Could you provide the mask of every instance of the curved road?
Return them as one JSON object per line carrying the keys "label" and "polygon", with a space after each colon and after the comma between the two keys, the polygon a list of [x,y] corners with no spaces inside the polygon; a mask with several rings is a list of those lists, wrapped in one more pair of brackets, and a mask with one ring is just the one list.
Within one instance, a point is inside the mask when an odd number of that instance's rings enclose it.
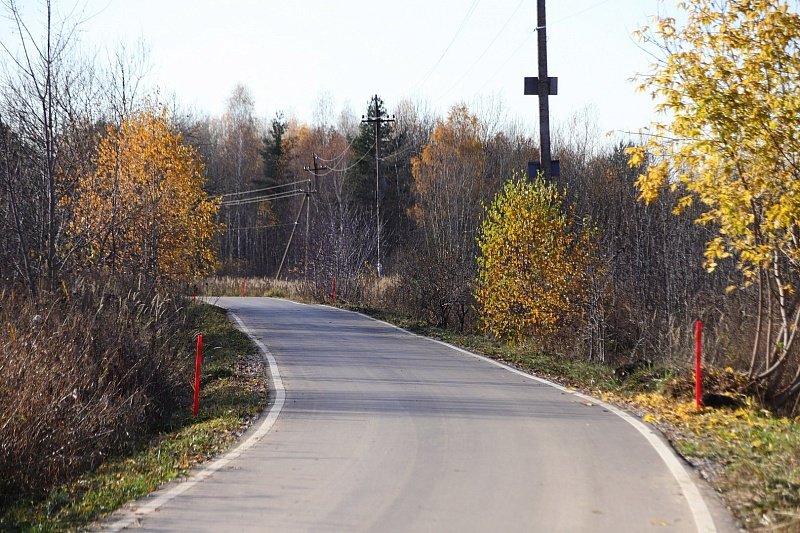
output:
{"label": "curved road", "polygon": [[[470,355],[350,312],[265,298],[221,298],[217,303],[235,313],[255,337],[265,343],[277,361],[287,398],[267,435],[250,437],[249,448],[201,481],[173,491],[181,495],[162,497],[157,510],[140,516],[132,525],[145,531],[509,531],[576,532],[715,531],[706,507],[714,509],[718,531],[730,523],[707,492],[704,502],[673,455],[668,457],[685,478],[682,486],[650,440],[655,440],[600,404]],[[138,501],[127,516],[148,503],[153,497]]]}

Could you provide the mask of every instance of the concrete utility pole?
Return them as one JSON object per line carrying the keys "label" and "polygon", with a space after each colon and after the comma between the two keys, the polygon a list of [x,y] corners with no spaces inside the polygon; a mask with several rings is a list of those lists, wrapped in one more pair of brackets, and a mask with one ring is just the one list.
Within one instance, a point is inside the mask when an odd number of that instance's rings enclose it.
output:
{"label": "concrete utility pole", "polygon": [[383,271],[381,261],[381,231],[380,202],[381,198],[380,189],[380,129],[381,123],[395,122],[393,115],[392,118],[382,118],[379,106],[379,99],[376,94],[373,98],[375,113],[375,117],[371,119],[362,115],[362,123],[375,123],[375,154],[376,176],[376,208],[377,242],[376,266],[378,277],[381,277]]}
{"label": "concrete utility pole", "polygon": [[[537,0],[537,25],[536,29],[538,41],[538,77],[525,77],[524,95],[537,95],[539,102],[540,146],[540,161],[538,167],[546,179],[559,175],[558,160],[552,161],[551,154],[549,114],[549,95],[557,95],[557,77],[548,77],[547,60],[546,12],[545,0]],[[536,167],[529,164],[529,176]]]}

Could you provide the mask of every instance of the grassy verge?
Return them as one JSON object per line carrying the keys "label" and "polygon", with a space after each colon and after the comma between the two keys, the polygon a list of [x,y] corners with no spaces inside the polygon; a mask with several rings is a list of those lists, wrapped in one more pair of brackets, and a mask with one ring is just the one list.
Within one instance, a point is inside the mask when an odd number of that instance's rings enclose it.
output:
{"label": "grassy verge", "polygon": [[201,402],[198,417],[191,417],[190,406],[167,427],[147,439],[128,456],[111,458],[93,472],[84,475],[73,482],[53,489],[47,498],[35,501],[27,500],[15,502],[0,511],[0,529],[12,531],[50,531],[73,530],[85,526],[128,502],[151,492],[167,481],[186,474],[191,467],[223,451],[233,443],[265,407],[267,386],[264,363],[256,347],[244,333],[238,331],[228,322],[224,311],[214,306],[199,304],[188,309],[191,327],[204,334],[204,364],[201,380]]}
{"label": "grassy verge", "polygon": [[[690,373],[670,368],[648,368],[635,373],[623,382],[617,380],[612,369],[606,365],[542,354],[525,346],[514,347],[480,335],[462,334],[429,326],[425,323],[382,311],[361,308],[357,310],[423,335],[439,339],[536,374],[569,387],[580,389],[606,401],[619,405],[637,414],[646,422],[658,427],[667,437],[673,446],[718,492],[744,528],[749,531],[800,532],[800,420],[777,417],[748,400],[743,407],[735,409],[708,409],[698,412],[685,384],[692,381]],[[716,383],[726,381],[724,374]]]}

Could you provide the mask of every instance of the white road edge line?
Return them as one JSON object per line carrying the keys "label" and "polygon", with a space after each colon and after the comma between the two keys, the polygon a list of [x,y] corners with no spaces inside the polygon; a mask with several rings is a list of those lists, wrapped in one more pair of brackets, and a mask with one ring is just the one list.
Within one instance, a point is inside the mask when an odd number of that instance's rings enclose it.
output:
{"label": "white road edge line", "polygon": [[260,424],[255,432],[237,446],[217,459],[193,473],[184,481],[180,482],[164,492],[150,499],[146,496],[139,501],[147,500],[146,504],[121,512],[123,516],[101,531],[117,532],[137,524],[142,518],[158,509],[173,499],[226,466],[260,441],[272,428],[285,402],[286,393],[275,358],[267,348],[242,321],[237,315],[229,311],[228,313],[235,321],[240,329],[250,337],[261,351],[263,356],[268,361],[271,386],[275,393],[275,401],[270,401],[266,413],[268,414]]}
{"label": "white road edge line", "polygon": [[326,305],[324,307],[352,312],[369,319],[386,325],[413,336],[419,337],[444,346],[466,355],[486,362],[528,379],[542,383],[600,406],[615,414],[633,426],[637,431],[641,433],[661,458],[677,482],[690,509],[698,532],[707,533],[716,533],[717,530],[710,512],[698,488],[672,450],[655,434],[651,428],[622,410],[601,400],[567,388],[547,380],[524,372],[500,362],[468,351],[440,340],[423,336],[382,320],[377,319],[356,311],[350,311]]}

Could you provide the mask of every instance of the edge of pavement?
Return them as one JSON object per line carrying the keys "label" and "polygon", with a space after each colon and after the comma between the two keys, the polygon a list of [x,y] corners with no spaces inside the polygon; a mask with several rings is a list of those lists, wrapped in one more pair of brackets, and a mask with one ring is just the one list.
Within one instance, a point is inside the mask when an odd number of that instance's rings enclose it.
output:
{"label": "edge of pavement", "polygon": [[210,462],[191,469],[187,476],[169,482],[157,490],[118,509],[92,527],[92,531],[116,532],[132,527],[138,527],[142,519],[197,484],[203,481],[230,463],[256,444],[271,430],[285,403],[286,393],[277,363],[271,352],[254,334],[234,312],[227,310],[228,315],[235,321],[237,327],[251,338],[268,364],[269,379],[268,384],[269,395],[267,408],[260,414],[260,421],[249,428],[244,437],[237,445]]}
{"label": "edge of pavement", "polygon": [[469,351],[446,342],[409,331],[401,327],[356,311],[331,306],[324,304],[318,305],[353,313],[388,326],[407,334],[439,344],[462,354],[485,362],[523,377],[555,388],[563,392],[600,406],[626,421],[643,436],[660,457],[680,487],[682,494],[690,509],[698,532],[707,533],[715,533],[719,531],[741,531],[729,509],[720,502],[717,494],[672,447],[660,432],[623,410],[602,400],[523,371],[501,362]]}
{"label": "edge of pavement", "polygon": [[[522,371],[506,364],[466,350],[443,341],[420,335],[388,322],[354,311],[323,304],[315,304],[335,310],[353,313],[373,321],[378,322],[409,335],[442,345],[458,353],[480,360],[528,379],[542,383],[602,407],[620,417],[636,429],[655,450],[675,478],[690,509],[698,532],[713,533],[720,531],[741,531],[727,508],[720,502],[716,492],[689,467],[671,447],[660,432],[619,408],[581,392],[569,389],[556,383]],[[190,470],[188,476],[174,480],[148,495],[127,504],[96,524],[90,530],[97,531],[117,532],[130,527],[139,527],[141,520],[184,492],[226,466],[256,444],[271,430],[285,403],[286,393],[277,363],[273,355],[234,312],[226,310],[239,329],[249,336],[258,347],[268,364],[269,382],[269,392],[275,395],[268,400],[268,406],[261,415],[261,421],[250,428],[240,443],[213,461]],[[293,301],[296,305],[308,305]]]}

